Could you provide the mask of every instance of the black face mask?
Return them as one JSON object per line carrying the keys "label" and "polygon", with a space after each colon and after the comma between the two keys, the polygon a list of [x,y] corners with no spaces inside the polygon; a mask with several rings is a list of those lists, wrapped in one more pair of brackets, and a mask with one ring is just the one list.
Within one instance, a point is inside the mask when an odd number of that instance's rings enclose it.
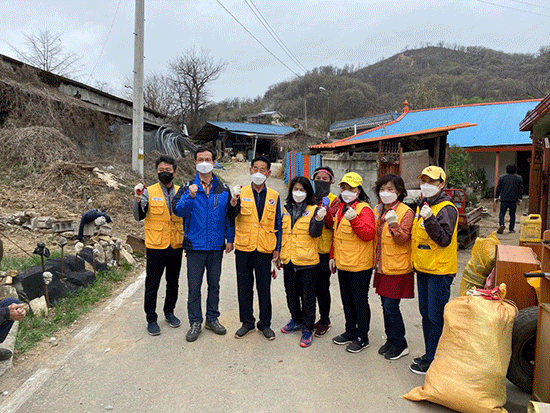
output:
{"label": "black face mask", "polygon": [[318,203],[323,197],[327,196],[330,192],[330,188],[331,184],[330,182],[322,181],[314,181],[315,197],[316,202]]}
{"label": "black face mask", "polygon": [[159,181],[165,185],[169,184],[173,180],[174,174],[169,172],[160,172],[159,174],[158,172],[158,177]]}

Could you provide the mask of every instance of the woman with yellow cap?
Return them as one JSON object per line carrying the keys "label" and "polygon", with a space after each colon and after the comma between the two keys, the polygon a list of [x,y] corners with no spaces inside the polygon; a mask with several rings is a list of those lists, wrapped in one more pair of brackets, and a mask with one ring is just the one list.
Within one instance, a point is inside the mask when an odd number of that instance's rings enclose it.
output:
{"label": "woman with yellow cap", "polygon": [[368,299],[368,293],[374,261],[373,254],[374,249],[375,225],[374,214],[368,203],[368,197],[362,187],[363,179],[356,172],[350,172],[344,175],[339,184],[341,192],[340,197],[340,204],[331,209],[325,218],[327,224],[334,228],[332,256],[330,265],[333,273],[338,268],[338,277],[345,318],[345,332],[333,338],[334,343],[340,345],[347,345],[346,350],[353,353],[359,352],[369,345],[368,335],[371,315]]}
{"label": "woman with yellow cap", "polygon": [[457,271],[457,235],[458,211],[451,199],[443,190],[446,182],[446,174],[442,168],[435,166],[430,166],[424,169],[419,177],[421,183],[420,187],[422,195],[417,207],[415,218],[413,223],[411,252],[413,265],[417,275],[419,310],[422,317],[422,324],[426,353],[422,356],[414,359],[410,367],[411,371],[417,374],[425,374],[434,358],[439,339],[442,333],[444,308],[450,297],[450,287]]}

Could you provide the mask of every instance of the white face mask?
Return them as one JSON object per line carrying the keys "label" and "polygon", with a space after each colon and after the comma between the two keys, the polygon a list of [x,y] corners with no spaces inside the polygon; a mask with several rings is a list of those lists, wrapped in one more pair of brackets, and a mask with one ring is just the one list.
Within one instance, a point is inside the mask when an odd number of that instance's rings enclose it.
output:
{"label": "white face mask", "polygon": [[379,191],[379,196],[383,204],[391,204],[397,200],[397,194],[393,192],[385,191],[381,191],[380,193]]}
{"label": "white face mask", "polygon": [[440,190],[438,186],[432,184],[426,183],[420,184],[420,188],[423,196],[427,198],[430,198],[436,195]]}
{"label": "white face mask", "polygon": [[265,175],[259,172],[257,172],[253,174],[252,173],[251,178],[253,183],[257,185],[262,185],[265,181],[267,178]]}
{"label": "white face mask", "polygon": [[307,195],[307,193],[302,191],[293,191],[292,194],[293,198],[296,203],[300,203],[304,201]]}
{"label": "white face mask", "polygon": [[352,202],[357,198],[358,194],[354,192],[347,190],[341,192],[342,199],[347,203],[351,203]]}
{"label": "white face mask", "polygon": [[207,174],[209,173],[213,170],[214,166],[212,163],[208,162],[202,162],[196,165],[196,169],[199,173],[203,174]]}

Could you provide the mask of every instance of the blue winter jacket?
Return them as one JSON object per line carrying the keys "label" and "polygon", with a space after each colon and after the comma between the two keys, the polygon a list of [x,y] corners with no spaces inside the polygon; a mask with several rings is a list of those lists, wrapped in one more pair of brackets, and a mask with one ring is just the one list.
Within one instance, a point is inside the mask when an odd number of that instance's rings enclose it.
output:
{"label": "blue winter jacket", "polygon": [[[231,196],[228,186],[223,183],[213,174],[212,188],[207,196],[202,186],[197,172],[193,181],[188,182],[180,188],[173,200],[175,214],[184,219],[184,233],[183,250],[195,250],[212,251],[224,249],[226,242],[233,243],[235,233],[234,220],[230,218],[229,211]],[[198,189],[195,199],[190,196],[188,187],[193,184],[197,185]]]}

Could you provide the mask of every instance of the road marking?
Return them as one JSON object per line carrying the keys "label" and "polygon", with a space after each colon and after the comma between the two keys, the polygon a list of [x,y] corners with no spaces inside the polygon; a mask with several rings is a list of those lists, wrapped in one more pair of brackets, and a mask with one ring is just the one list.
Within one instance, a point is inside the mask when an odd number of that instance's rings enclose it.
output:
{"label": "road marking", "polygon": [[103,324],[109,315],[120,308],[124,301],[131,297],[144,284],[145,278],[145,270],[141,275],[120,294],[114,299],[101,311],[99,320],[87,326],[71,339],[77,343],[68,351],[59,357],[57,361],[52,363],[52,367],[44,367],[39,369],[30,377],[13,393],[4,401],[0,407],[0,413],[11,413],[17,411],[55,372],[65,364],[74,353],[90,340]]}

